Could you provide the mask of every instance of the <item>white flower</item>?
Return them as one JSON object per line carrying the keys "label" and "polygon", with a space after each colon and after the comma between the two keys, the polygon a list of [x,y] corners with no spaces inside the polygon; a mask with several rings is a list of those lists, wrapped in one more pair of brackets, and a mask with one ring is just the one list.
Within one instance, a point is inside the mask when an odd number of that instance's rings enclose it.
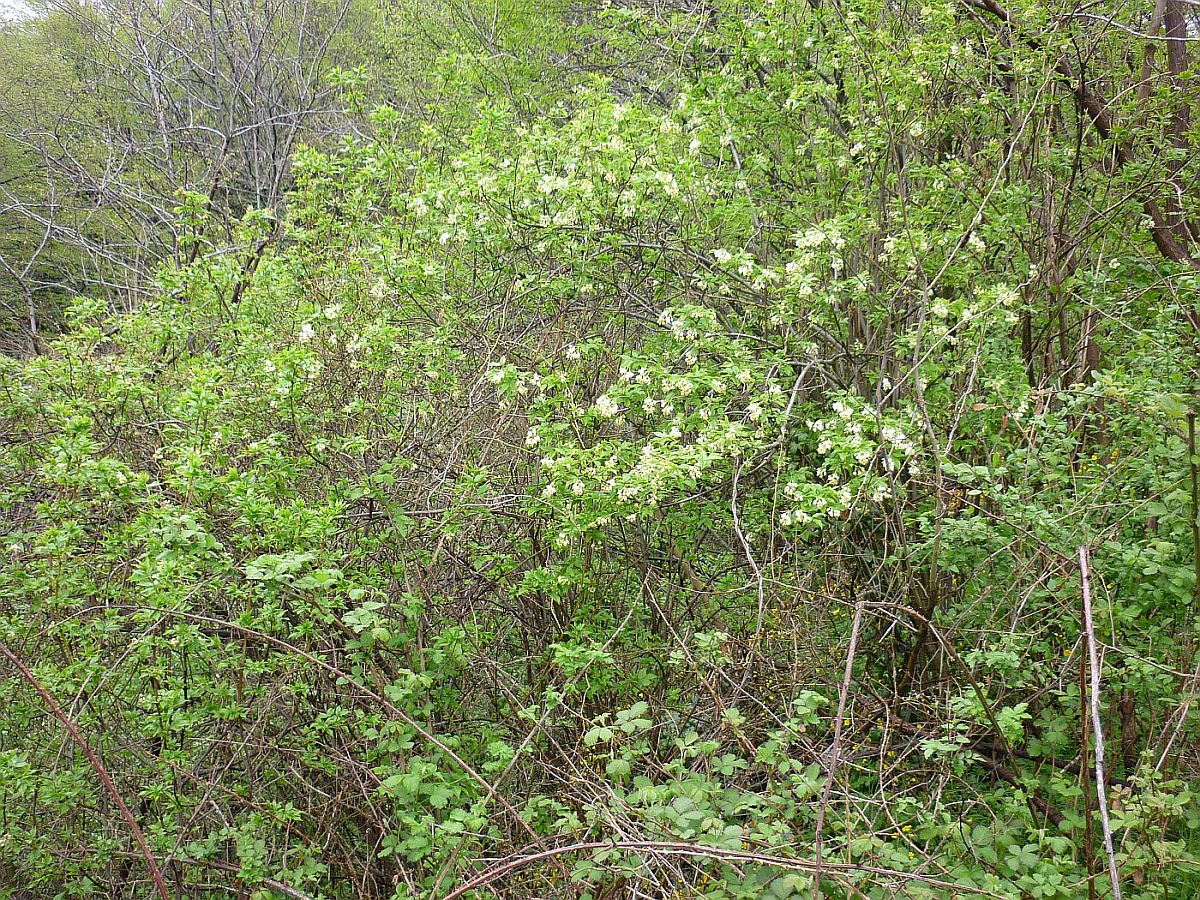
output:
{"label": "white flower", "polygon": [[343,304],[334,304],[325,308],[322,313],[327,320],[332,320],[337,318],[343,309]]}
{"label": "white flower", "polygon": [[530,428],[527,432],[525,440],[525,446],[528,448],[534,448],[538,446],[541,440],[540,436],[535,428]]}
{"label": "white flower", "polygon": [[554,483],[550,483],[545,486],[541,493],[542,498],[549,498],[555,495],[556,491],[556,487]]}
{"label": "white flower", "polygon": [[584,494],[585,487],[584,483],[577,479],[571,486],[572,493],[577,496]]}
{"label": "white flower", "polygon": [[648,414],[653,413],[658,405],[654,397],[647,397],[643,399],[642,404],[643,411]]}
{"label": "white flower", "polygon": [[578,361],[581,357],[581,352],[575,344],[570,344],[565,350],[564,354],[567,359],[573,361]]}
{"label": "white flower", "polygon": [[564,190],[569,187],[570,183],[569,178],[547,174],[540,176],[537,186],[539,193],[549,195]]}
{"label": "white flower", "polygon": [[732,258],[732,253],[725,249],[718,249],[712,252],[714,257],[719,263],[728,263]]}
{"label": "white flower", "polygon": [[596,401],[594,405],[595,411],[601,416],[605,418],[610,418],[614,417],[620,413],[620,408],[616,402],[607,395],[601,395]]}
{"label": "white flower", "polygon": [[756,402],[751,402],[747,407],[746,412],[751,421],[758,421],[761,417],[763,411],[761,406]]}
{"label": "white flower", "polygon": [[986,249],[986,245],[982,238],[980,238],[978,234],[972,233],[968,241],[968,245],[972,251],[978,254],[982,254]]}
{"label": "white flower", "polygon": [[298,340],[302,342],[307,342],[313,337],[315,332],[311,323],[304,323],[301,328],[298,335]]}
{"label": "white flower", "polygon": [[811,227],[802,234],[798,234],[795,239],[795,243],[798,248],[805,249],[818,247],[825,242],[827,236],[824,231],[816,227]]}

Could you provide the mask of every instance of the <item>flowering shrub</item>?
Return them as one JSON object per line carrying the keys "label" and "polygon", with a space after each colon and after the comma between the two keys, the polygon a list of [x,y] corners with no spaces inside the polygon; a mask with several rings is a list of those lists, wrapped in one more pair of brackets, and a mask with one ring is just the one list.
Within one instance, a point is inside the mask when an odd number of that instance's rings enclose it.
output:
{"label": "flowering shrub", "polygon": [[[69,331],[47,354],[0,369],[3,506],[0,636],[95,748],[174,892],[198,896],[235,884],[269,897],[979,896],[1068,898],[1110,889],[1101,807],[1109,814],[1112,868],[1127,897],[1182,896],[1195,872],[1194,457],[1187,431],[1195,384],[1195,274],[1155,251],[1134,166],[1114,171],[1108,145],[1061,111],[1074,94],[1047,62],[1086,27],[1039,6],[990,25],[955,4],[807,6],[764,1],[660,17],[639,3],[609,8],[595,21],[597,54],[657,47],[652,86],[576,77],[536,123],[494,99],[424,129],[397,108],[376,111],[373,134],[295,156],[296,190],[277,224],[249,212],[231,251],[193,209],[203,253],[163,272],[153,300],[117,317],[80,298]],[[0,762],[0,882],[47,896],[151,895],[142,853],[28,680],[5,680]],[[1096,622],[1090,635],[1080,619],[1079,547],[1090,547]],[[1109,783],[1094,781],[1093,700],[1106,742]],[[1081,661],[1098,645],[1103,696],[1094,696]],[[1047,243],[1046,227],[1075,230],[1069,259]],[[279,228],[252,267],[243,250]],[[1106,219],[1081,198],[1105,193]]]}

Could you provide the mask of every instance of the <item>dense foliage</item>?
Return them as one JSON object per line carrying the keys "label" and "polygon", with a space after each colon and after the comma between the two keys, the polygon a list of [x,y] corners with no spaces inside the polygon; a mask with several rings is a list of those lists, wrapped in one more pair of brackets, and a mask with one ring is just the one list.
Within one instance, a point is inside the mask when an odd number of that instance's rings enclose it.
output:
{"label": "dense foliage", "polygon": [[180,183],[150,291],[67,290],[62,334],[30,355],[0,358],[0,648],[0,896],[581,897],[1193,897],[1200,887],[1197,451],[1200,332],[1187,6],[1144,2],[1078,9],[1046,3],[716,0],[712,3],[428,6],[371,14],[372,63],[330,72],[338,123],[287,156],[287,200],[243,204]]}

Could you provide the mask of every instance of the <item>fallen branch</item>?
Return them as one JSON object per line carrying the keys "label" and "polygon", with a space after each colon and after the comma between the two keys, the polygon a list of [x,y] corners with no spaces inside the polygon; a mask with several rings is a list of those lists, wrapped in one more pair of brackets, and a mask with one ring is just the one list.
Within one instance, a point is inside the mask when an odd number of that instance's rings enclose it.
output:
{"label": "fallen branch", "polygon": [[[769,866],[792,871],[817,871],[816,861],[774,856],[750,851],[731,850],[683,842],[657,841],[594,841],[568,845],[525,855],[518,854],[502,860],[463,884],[445,896],[442,900],[455,900],[489,885],[520,868],[555,857],[572,853],[599,850],[616,850],[709,858],[727,862],[737,862]],[[845,863],[825,862],[821,868],[828,870],[849,873],[856,872],[920,882],[940,888],[995,898],[1002,897],[985,889],[951,882],[918,873],[894,870],[881,867]]]}

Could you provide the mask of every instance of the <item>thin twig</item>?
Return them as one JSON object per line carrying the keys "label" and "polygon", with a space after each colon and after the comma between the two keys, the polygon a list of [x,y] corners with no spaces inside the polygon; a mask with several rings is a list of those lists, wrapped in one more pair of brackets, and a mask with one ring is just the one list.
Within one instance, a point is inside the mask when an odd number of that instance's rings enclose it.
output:
{"label": "thin twig", "polygon": [[1187,416],[1187,449],[1189,461],[1191,496],[1191,527],[1194,559],[1193,561],[1195,577],[1192,602],[1188,618],[1188,627],[1191,628],[1191,621],[1200,607],[1200,462],[1197,457],[1196,426],[1197,412],[1189,409]]}
{"label": "thin twig", "polygon": [[815,871],[813,885],[813,896],[815,900],[820,897],[824,821],[839,763],[843,721],[852,675],[864,604],[860,601],[856,605],[851,631],[844,673],[834,725],[833,743],[828,774],[817,816],[815,844]]}
{"label": "thin twig", "polygon": [[91,766],[118,807],[144,857],[157,892],[163,900],[171,900],[161,869],[157,864],[143,833],[112,779],[95,753],[83,737],[76,725],[68,718],[48,691],[17,655],[0,641],[0,653],[7,657],[21,675],[37,692],[56,718],[60,721],[83,752]]}
{"label": "thin twig", "polygon": [[1079,553],[1083,600],[1084,627],[1087,641],[1090,666],[1090,705],[1095,746],[1094,751],[1097,798],[1102,823],[1104,843],[1113,890],[1114,900],[1121,900],[1120,880],[1113,845],[1112,833],[1108,812],[1108,801],[1104,768],[1104,747],[1100,705],[1100,666],[1093,622],[1088,547],[1080,546]]}

